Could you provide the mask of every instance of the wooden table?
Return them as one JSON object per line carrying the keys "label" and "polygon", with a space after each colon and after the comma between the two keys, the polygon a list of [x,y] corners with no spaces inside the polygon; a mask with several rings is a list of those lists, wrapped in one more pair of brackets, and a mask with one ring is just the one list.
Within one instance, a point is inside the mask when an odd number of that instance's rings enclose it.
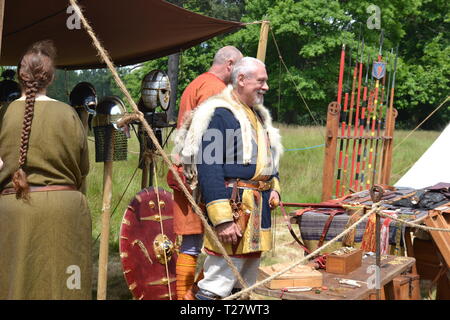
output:
{"label": "wooden table", "polygon": [[[357,280],[367,282],[370,277],[374,277],[374,271],[368,271],[369,265],[375,265],[375,256],[371,256],[363,259],[361,267],[346,275],[328,273],[323,270],[319,270],[323,273],[323,285],[329,290],[323,290],[319,293],[315,293],[314,289],[307,292],[284,292],[280,289],[269,289],[263,286],[255,289],[255,293],[260,295],[267,296],[289,300],[361,300],[368,299],[371,294],[376,294],[376,289],[370,289],[367,284],[361,283],[361,288],[352,288],[349,286],[339,284],[335,278],[340,278]],[[415,264],[415,259],[411,257],[403,257],[391,256],[382,256],[381,265],[381,287],[387,290],[392,290],[392,280],[398,276],[409,271]],[[392,293],[386,292],[387,298],[395,296]]]}

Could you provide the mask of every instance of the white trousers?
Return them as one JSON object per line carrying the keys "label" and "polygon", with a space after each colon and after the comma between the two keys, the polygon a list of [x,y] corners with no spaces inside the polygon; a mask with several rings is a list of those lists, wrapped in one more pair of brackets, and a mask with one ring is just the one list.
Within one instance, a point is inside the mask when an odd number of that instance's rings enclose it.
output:
{"label": "white trousers", "polygon": [[[220,256],[207,255],[203,266],[204,272],[204,278],[198,282],[198,288],[209,291],[223,298],[229,296],[233,288],[240,288],[242,287],[224,258]],[[233,263],[236,267],[245,281],[249,286],[254,284],[257,278],[259,265],[260,265],[260,258],[242,258],[230,257]]]}

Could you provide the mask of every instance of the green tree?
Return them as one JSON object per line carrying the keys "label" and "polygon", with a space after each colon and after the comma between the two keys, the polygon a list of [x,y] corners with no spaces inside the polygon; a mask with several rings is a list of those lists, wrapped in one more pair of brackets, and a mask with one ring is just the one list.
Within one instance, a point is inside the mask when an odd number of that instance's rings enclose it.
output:
{"label": "green tree", "polygon": [[[288,0],[172,0],[171,2],[192,11],[216,18],[246,22],[269,20],[271,25],[266,60],[270,88],[265,100],[275,119],[285,123],[308,124],[324,123],[328,104],[336,99],[340,52],[342,44],[346,45],[346,70],[344,86],[347,91],[351,86],[351,68],[348,64],[351,55],[352,67],[360,55],[358,49],[362,36],[365,42],[364,62],[376,60],[379,48],[380,30],[368,28],[368,21],[374,13],[367,9],[373,4],[379,8],[381,27],[384,31],[383,56],[390,61],[388,71],[392,70],[393,56],[387,54],[399,44],[398,66],[396,75],[395,106],[399,111],[398,127],[412,128],[434,109],[448,94],[450,67],[450,42],[448,34],[450,17],[450,3],[443,0],[352,1],[304,0],[300,1]],[[189,82],[209,68],[215,52],[224,45],[235,45],[247,56],[256,56],[260,29],[260,24],[248,24],[237,32],[216,37],[182,52],[180,64],[178,99]],[[80,71],[60,72],[50,93],[63,97],[78,81],[91,81],[101,96],[114,94],[124,98],[106,69]],[[167,57],[118,69],[136,102],[139,98],[141,82],[146,73],[154,69],[167,70]],[[427,128],[437,128],[450,120],[450,110],[444,108],[426,123]],[[281,63],[272,34],[275,38],[283,60]]]}

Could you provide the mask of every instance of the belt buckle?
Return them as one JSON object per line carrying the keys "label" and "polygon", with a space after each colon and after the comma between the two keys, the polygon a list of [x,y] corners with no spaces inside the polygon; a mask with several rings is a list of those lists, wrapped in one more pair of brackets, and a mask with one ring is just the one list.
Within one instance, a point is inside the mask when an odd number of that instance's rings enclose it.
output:
{"label": "belt buckle", "polygon": [[267,189],[267,183],[264,181],[258,181],[258,189],[262,191],[268,190]]}

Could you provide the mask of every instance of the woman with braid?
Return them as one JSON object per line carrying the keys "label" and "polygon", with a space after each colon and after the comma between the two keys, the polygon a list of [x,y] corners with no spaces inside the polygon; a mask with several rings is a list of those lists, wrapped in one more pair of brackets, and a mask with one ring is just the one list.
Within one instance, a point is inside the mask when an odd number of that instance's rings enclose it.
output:
{"label": "woman with braid", "polygon": [[91,219],[85,196],[80,191],[89,170],[87,142],[83,127],[74,109],[66,104],[46,97],[47,88],[54,78],[54,67],[55,49],[50,41],[43,41],[34,44],[23,56],[18,66],[18,77],[22,90],[22,97],[10,104],[4,114],[0,132],[0,157],[4,163],[0,173],[0,299],[91,299]]}

